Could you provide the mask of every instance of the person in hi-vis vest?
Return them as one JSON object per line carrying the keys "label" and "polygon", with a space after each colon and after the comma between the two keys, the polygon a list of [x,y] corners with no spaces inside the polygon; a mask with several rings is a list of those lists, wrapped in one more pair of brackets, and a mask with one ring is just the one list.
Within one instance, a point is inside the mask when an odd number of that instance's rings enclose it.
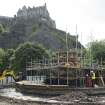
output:
{"label": "person in hi-vis vest", "polygon": [[96,78],[95,73],[94,71],[89,72],[91,73],[91,77],[92,83],[92,87],[94,87]]}

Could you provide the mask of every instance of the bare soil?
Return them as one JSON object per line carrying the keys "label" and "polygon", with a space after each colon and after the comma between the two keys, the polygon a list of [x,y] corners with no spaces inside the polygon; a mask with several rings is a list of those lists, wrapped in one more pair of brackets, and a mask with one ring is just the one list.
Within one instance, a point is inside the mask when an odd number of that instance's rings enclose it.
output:
{"label": "bare soil", "polygon": [[[105,98],[103,98],[96,96],[92,96],[88,97],[85,93],[79,92],[75,91],[77,92],[72,92],[67,94],[55,97],[49,98],[53,100],[57,100],[62,103],[54,103],[56,102],[52,103],[42,102],[29,101],[19,100],[21,99],[8,98],[1,96],[0,97],[0,105],[105,105],[105,103],[101,103]],[[63,103],[65,102],[70,102],[68,103]]]}

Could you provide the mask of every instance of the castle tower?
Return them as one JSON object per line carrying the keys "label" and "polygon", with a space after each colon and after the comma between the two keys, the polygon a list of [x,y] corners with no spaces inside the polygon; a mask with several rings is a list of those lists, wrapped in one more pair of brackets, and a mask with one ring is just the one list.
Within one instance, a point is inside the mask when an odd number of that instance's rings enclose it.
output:
{"label": "castle tower", "polygon": [[47,7],[46,3],[45,2],[44,6]]}
{"label": "castle tower", "polygon": [[36,22],[40,22],[39,21],[43,23],[43,24],[47,24],[47,26],[51,26],[51,27],[55,28],[56,24],[55,26],[55,23],[50,17],[49,13],[47,9],[46,2],[43,6],[35,7],[32,8],[28,7],[28,8],[25,6],[23,6],[23,8],[18,10],[16,17],[15,17],[18,22],[19,19],[19,21],[23,19],[25,20],[29,20],[28,23],[30,20],[30,23],[32,18],[32,21]]}

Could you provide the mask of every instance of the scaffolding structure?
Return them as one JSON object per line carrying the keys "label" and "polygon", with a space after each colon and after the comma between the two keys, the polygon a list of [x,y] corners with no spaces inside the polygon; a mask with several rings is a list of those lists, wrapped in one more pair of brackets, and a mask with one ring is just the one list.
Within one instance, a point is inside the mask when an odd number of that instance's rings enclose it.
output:
{"label": "scaffolding structure", "polygon": [[[58,85],[68,85],[68,86],[77,88],[78,87],[85,87],[85,77],[88,72],[89,74],[91,70],[95,71],[97,78],[97,84],[101,86],[105,85],[104,84],[104,77],[103,73],[105,71],[101,68],[103,67],[96,67],[98,68],[92,67],[88,68],[83,65],[83,64],[81,65],[81,58],[79,57],[78,56],[75,50],[73,48],[71,51],[71,48],[68,52],[68,55],[66,51],[60,51],[56,52],[56,55],[51,58],[53,59],[47,59],[45,58],[41,60],[35,60],[31,58],[31,59],[26,62],[26,70],[27,80],[33,82],[37,84],[41,84]],[[83,61],[84,59],[84,58],[82,59]]]}

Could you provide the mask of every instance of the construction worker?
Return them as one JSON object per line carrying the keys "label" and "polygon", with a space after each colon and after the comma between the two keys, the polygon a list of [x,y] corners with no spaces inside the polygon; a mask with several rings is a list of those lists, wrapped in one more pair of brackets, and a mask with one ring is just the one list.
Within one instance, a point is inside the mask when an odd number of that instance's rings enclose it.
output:
{"label": "construction worker", "polygon": [[86,74],[85,79],[85,86],[88,87],[89,87],[89,76],[90,75]]}
{"label": "construction worker", "polygon": [[96,78],[95,74],[92,70],[90,73],[91,74],[92,86],[93,87],[94,87]]}
{"label": "construction worker", "polygon": [[92,82],[89,74],[86,74],[85,79],[85,86],[87,87],[91,87],[92,86]]}

